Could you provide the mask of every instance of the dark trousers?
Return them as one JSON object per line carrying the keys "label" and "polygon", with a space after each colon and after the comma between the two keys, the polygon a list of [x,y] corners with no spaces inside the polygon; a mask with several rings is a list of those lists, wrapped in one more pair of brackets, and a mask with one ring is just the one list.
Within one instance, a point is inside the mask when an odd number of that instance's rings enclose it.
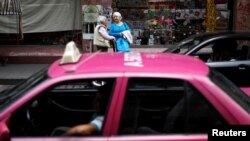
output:
{"label": "dark trousers", "polygon": [[97,50],[103,52],[108,52],[108,47],[98,46],[96,46]]}

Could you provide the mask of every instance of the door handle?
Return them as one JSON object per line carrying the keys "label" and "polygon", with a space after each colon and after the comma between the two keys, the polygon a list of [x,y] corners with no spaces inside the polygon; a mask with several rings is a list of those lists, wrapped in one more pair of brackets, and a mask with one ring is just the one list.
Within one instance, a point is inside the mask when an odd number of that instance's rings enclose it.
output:
{"label": "door handle", "polygon": [[246,70],[247,69],[247,65],[243,64],[239,65],[238,69],[241,70]]}

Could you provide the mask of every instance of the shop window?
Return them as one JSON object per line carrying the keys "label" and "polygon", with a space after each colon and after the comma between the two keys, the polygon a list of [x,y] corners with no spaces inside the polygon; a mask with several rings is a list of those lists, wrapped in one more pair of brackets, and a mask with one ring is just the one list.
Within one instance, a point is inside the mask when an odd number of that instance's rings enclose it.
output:
{"label": "shop window", "polygon": [[141,45],[161,45],[170,44],[181,40],[193,34],[199,33],[205,31],[203,24],[206,11],[206,1],[202,0],[178,1],[145,0],[129,0],[125,1],[119,0],[113,0],[113,4],[112,4],[114,11],[119,11],[122,15],[125,20],[130,26],[133,30],[134,39],[136,44]]}

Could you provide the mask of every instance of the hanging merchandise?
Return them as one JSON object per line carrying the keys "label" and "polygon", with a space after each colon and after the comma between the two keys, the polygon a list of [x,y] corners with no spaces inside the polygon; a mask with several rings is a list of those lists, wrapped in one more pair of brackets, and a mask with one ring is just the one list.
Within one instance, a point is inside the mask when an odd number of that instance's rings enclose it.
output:
{"label": "hanging merchandise", "polygon": [[151,37],[147,36],[144,34],[133,34],[134,38],[138,40],[138,43],[150,45],[173,43],[173,41],[178,41],[190,35],[203,32],[202,23],[204,21],[206,10],[206,1],[202,0],[141,0],[133,1],[133,5],[129,4],[131,0],[115,0],[117,4],[112,4],[116,6],[111,8],[115,8],[120,11],[126,21],[134,31],[141,31],[141,33],[150,33]]}
{"label": "hanging merchandise", "polygon": [[214,2],[214,0],[207,0],[207,9],[206,24],[206,31],[209,32],[213,32],[215,31],[216,23],[217,12]]}

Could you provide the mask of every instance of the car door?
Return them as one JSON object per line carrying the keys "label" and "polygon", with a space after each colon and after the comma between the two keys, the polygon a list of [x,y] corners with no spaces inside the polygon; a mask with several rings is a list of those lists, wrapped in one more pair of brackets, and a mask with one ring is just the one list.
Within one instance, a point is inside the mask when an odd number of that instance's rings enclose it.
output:
{"label": "car door", "polygon": [[220,125],[227,125],[227,123],[209,102],[203,97],[201,93],[186,80],[162,78],[146,78],[137,77],[133,78],[129,78],[124,80],[127,85],[124,92],[120,95],[120,99],[125,101],[120,101],[116,108],[117,114],[115,114],[115,120],[114,122],[119,124],[114,124],[109,141],[117,141],[121,140],[132,141],[191,141],[195,140],[204,141],[208,139],[207,132],[211,126]]}
{"label": "car door", "polygon": [[231,61],[213,62],[207,62],[207,64],[211,67],[215,69],[221,73],[225,76],[235,84],[238,86],[243,87],[250,87],[250,80],[246,78],[250,78],[250,60],[234,60],[236,61]]}
{"label": "car door", "polygon": [[[38,141],[43,140],[52,141],[59,141],[69,139],[69,140],[74,138],[75,141],[106,141],[111,128],[109,123],[113,120],[113,115],[114,111],[108,109],[111,107],[115,107],[116,101],[114,102],[110,99],[118,97],[114,93],[118,92],[120,88],[121,80],[114,77],[107,78],[107,76],[104,78],[78,78],[77,80],[51,81],[49,85],[43,85],[37,87],[18,100],[12,107],[18,107],[11,114],[10,118],[0,125],[6,125],[0,127],[7,127],[8,130],[4,129],[0,130],[1,134],[6,136],[3,141],[9,141],[7,134],[9,131],[10,139],[13,141],[30,141]],[[63,133],[67,130],[65,130],[77,125],[89,123],[94,118],[92,117],[99,114],[103,114],[104,120],[103,125],[99,132],[97,132],[89,136],[64,136]],[[100,95],[103,95],[102,99],[100,101]],[[30,97],[29,101],[26,97]]]}

